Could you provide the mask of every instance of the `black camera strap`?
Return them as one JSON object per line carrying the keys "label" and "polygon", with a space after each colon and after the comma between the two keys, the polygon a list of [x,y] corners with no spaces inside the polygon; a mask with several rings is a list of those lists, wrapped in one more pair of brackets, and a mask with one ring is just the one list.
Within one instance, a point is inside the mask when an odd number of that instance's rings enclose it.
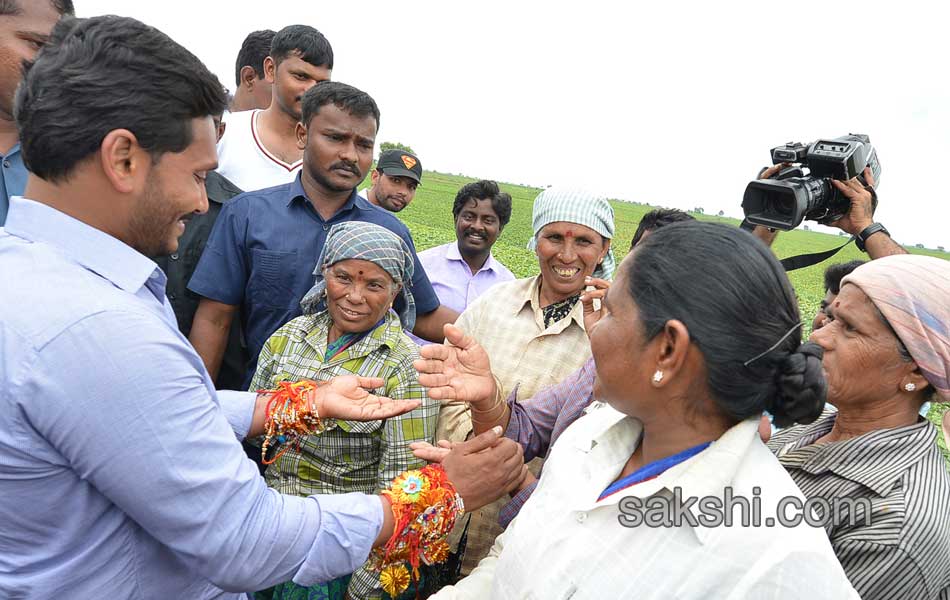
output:
{"label": "black camera strap", "polygon": [[[832,249],[815,253],[798,255],[779,260],[786,272],[808,267],[817,264],[826,260],[837,253],[842,249],[856,239],[853,235],[850,239],[840,246]],[[743,219],[739,227],[750,232],[754,231],[755,225],[748,221],[748,219]]]}
{"label": "black camera strap", "polygon": [[779,260],[786,272],[795,270],[814,265],[824,261],[837,253],[842,249],[852,242],[855,238],[853,236],[841,246],[828,250],[814,253],[798,255]]}

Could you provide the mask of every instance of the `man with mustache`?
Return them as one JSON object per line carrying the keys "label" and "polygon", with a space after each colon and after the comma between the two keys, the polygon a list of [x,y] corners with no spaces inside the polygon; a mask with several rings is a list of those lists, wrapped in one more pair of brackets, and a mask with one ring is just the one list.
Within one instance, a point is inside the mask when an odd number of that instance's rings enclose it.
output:
{"label": "man with mustache", "polygon": [[394,213],[399,212],[411,203],[415,195],[417,186],[421,183],[422,173],[421,163],[416,156],[403,150],[393,149],[381,153],[376,168],[371,174],[372,182],[371,187],[363,191],[363,197],[373,204]]}
{"label": "man with mustache", "polygon": [[510,219],[511,213],[511,196],[500,190],[495,181],[483,180],[464,185],[457,193],[452,210],[457,241],[423,251],[418,255],[441,302],[446,306],[461,313],[467,306],[488,289],[499,282],[516,279],[510,270],[492,256],[491,249]]}
{"label": "man with mustache", "polygon": [[[292,183],[240,195],[223,207],[188,289],[202,296],[189,337],[213,377],[217,375],[232,320],[239,311],[251,359],[243,383],[248,386],[264,342],[280,327],[301,314],[300,301],[313,284],[313,269],[332,224],[348,221],[367,221],[384,227],[401,236],[415,255],[414,246],[407,227],[392,214],[359,198],[355,190],[370,167],[379,119],[377,104],[368,94],[345,84],[326,81],[312,87],[302,100],[302,119],[296,129],[297,144],[303,155],[303,168]],[[413,332],[426,340],[443,340],[443,324],[454,321],[458,313],[441,305],[417,257],[412,289],[418,315]]]}
{"label": "man with mustache", "polygon": [[231,113],[227,118],[228,127],[217,147],[219,162],[217,171],[243,190],[256,190],[292,182],[301,169],[303,150],[297,145],[296,127],[301,118],[301,101],[304,94],[317,83],[330,79],[334,59],[331,45],[319,31],[306,25],[291,25],[280,30],[273,38],[269,55],[262,61],[266,81],[272,85],[272,96],[269,108]]}

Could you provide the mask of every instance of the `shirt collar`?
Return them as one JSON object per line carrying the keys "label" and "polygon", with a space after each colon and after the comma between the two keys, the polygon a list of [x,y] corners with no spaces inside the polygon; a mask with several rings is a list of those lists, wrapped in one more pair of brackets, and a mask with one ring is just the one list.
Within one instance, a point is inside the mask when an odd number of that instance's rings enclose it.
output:
{"label": "shirt collar", "polygon": [[[451,260],[464,262],[464,259],[460,253],[457,240],[455,243],[450,243],[446,252],[446,259]],[[490,251],[488,257],[478,272],[487,271],[497,271],[497,263]]]}
{"label": "shirt collar", "polygon": [[927,454],[934,451],[936,432],[930,422],[925,419],[904,427],[876,430],[848,440],[818,445],[812,443],[830,431],[837,416],[837,412],[828,412],[813,423],[787,432],[790,441],[780,448],[778,454],[780,461],[788,468],[798,468],[813,475],[829,472],[865,486],[881,496],[886,496],[908,468],[919,461]]}
{"label": "shirt collar", "polygon": [[[723,433],[721,437],[700,453],[672,467],[653,480],[649,480],[595,502],[585,508],[616,504],[624,497],[633,495],[642,498],[650,497],[663,489],[672,490],[680,487],[683,498],[723,497],[725,488],[731,486],[737,472],[758,439],[758,418],[752,418],[739,423]],[[592,459],[613,477],[603,487],[610,484],[638,446],[643,426],[637,419],[622,414],[614,409],[605,407],[597,410],[608,410],[616,414],[612,420],[609,413],[604,413],[608,418],[603,430],[591,438],[580,438],[575,445],[583,452],[593,454]],[[702,527],[692,528],[700,543],[706,543],[713,532],[712,528]],[[693,505],[691,510],[698,520],[702,515],[698,506]]]}
{"label": "shirt collar", "polygon": [[[288,206],[298,199],[309,205],[313,208],[312,203],[305,191],[301,181],[302,174],[298,173],[294,180],[289,187],[287,204]],[[357,194],[355,187],[346,202],[334,215],[334,216],[353,209],[355,207],[366,208],[360,205],[360,201],[367,204],[369,203]],[[314,211],[319,217],[319,212]]]}
{"label": "shirt collar", "polygon": [[[165,279],[156,263],[114,237],[47,205],[21,197],[13,197],[5,227],[7,233],[32,242],[44,243],[59,250],[69,259],[108,280],[121,289],[134,294],[152,277],[158,281]],[[164,291],[159,299],[163,301]]]}
{"label": "shirt collar", "polygon": [[[524,309],[526,305],[529,305],[540,327],[544,329],[543,322],[543,315],[540,303],[540,288],[542,280],[542,276],[540,274],[531,280],[527,288],[523,288],[523,300],[516,304],[515,314],[519,314]],[[586,331],[583,318],[583,305],[579,300],[573,308],[568,318],[559,321],[550,326],[555,329],[550,333],[558,333],[567,328],[571,321],[575,322],[581,329]]]}
{"label": "shirt collar", "polygon": [[[360,340],[341,353],[328,364],[349,360],[359,356],[364,356],[384,346],[394,348],[398,345],[402,332],[401,324],[397,315],[391,310],[386,314],[384,323]],[[325,354],[327,347],[327,337],[331,322],[330,315],[326,309],[314,316],[313,326],[310,332],[305,335],[305,342],[321,356]]]}
{"label": "shirt collar", "polygon": [[20,153],[21,147],[18,141],[6,154],[2,155],[4,159],[8,159]]}

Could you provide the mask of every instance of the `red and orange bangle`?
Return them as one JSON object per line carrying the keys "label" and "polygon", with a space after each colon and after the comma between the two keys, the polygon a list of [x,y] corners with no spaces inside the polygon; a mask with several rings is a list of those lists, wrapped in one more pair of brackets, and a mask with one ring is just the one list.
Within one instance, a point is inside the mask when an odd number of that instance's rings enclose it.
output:
{"label": "red and orange bangle", "polygon": [[[293,383],[285,381],[279,382],[276,390],[264,390],[257,393],[269,394],[266,410],[264,440],[261,447],[263,464],[272,464],[290,447],[299,449],[302,437],[323,431],[325,427],[316,410],[307,399],[307,394],[324,383],[304,380]],[[273,458],[267,459],[268,448],[275,443],[283,446]]]}
{"label": "red and orange bangle", "polygon": [[446,539],[457,521],[464,513],[464,503],[440,464],[431,464],[421,469],[406,471],[395,478],[390,488],[381,492],[390,499],[394,520],[394,534],[385,545],[374,550],[370,558],[372,568],[380,573],[380,582],[384,591],[392,597],[396,597],[408,588],[411,582],[419,581],[419,564],[431,565],[445,561],[449,553],[449,546]]}

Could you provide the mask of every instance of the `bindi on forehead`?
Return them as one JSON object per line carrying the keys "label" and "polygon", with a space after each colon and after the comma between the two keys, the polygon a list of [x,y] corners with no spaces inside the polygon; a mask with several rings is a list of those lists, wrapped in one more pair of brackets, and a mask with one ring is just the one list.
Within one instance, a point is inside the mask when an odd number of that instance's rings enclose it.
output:
{"label": "bindi on forehead", "polygon": [[569,238],[575,237],[574,231],[570,229],[569,229],[565,232],[565,236]]}

